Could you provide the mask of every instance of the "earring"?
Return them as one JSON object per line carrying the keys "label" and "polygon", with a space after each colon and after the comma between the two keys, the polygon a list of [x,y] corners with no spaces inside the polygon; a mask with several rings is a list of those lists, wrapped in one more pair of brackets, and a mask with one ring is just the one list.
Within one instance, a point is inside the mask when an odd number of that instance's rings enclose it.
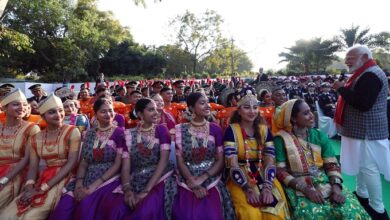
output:
{"label": "earring", "polygon": [[141,117],[140,120],[140,125],[143,125],[144,123],[143,117]]}
{"label": "earring", "polygon": [[194,113],[192,113],[191,116],[192,119],[195,119],[196,118],[196,114]]}
{"label": "earring", "polygon": [[293,124],[292,128],[293,132],[296,132],[298,129],[299,128],[295,125],[296,124],[292,122],[292,126]]}

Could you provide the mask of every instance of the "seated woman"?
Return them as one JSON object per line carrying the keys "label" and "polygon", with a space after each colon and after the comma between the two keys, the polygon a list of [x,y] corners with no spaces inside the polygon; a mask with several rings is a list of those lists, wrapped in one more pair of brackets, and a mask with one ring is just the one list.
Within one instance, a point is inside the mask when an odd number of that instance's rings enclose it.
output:
{"label": "seated woman", "polygon": [[89,126],[89,121],[86,115],[81,114],[77,114],[79,108],[79,104],[77,100],[68,99],[64,99],[66,100],[63,100],[63,104],[65,113],[64,124],[74,125],[75,126],[79,129],[81,133],[89,129],[90,125]]}
{"label": "seated woman", "polygon": [[184,219],[188,220],[203,219],[215,220],[228,219],[234,219],[234,209],[228,192],[225,185],[221,180],[223,166],[224,162],[222,140],[222,130],[217,124],[206,121],[206,117],[210,116],[210,108],[207,96],[203,93],[191,93],[187,99],[187,104],[192,114],[192,119],[190,123],[176,125],[175,130],[177,165],[179,170],[178,185],[178,193],[175,199],[173,207],[173,219]]}
{"label": "seated woman", "polygon": [[[112,101],[113,99],[113,97],[108,94],[108,90],[104,88],[98,89],[102,92],[97,93],[95,98],[94,96],[93,103],[97,100],[103,98],[111,101],[113,106],[114,112],[114,118],[112,124],[116,126],[121,128],[125,128],[125,117],[121,114],[116,111],[115,110],[114,101]],[[90,120],[91,127],[93,127],[95,128],[99,126],[98,121],[94,115]],[[93,105],[94,107],[94,104]]]}
{"label": "seated woman", "polygon": [[176,192],[176,185],[174,175],[174,168],[173,164],[169,162],[170,142],[170,136],[166,126],[158,123],[158,114],[156,104],[153,100],[146,98],[142,98],[135,104],[135,110],[138,116],[143,121],[136,129],[126,130],[125,134],[126,143],[129,153],[123,153],[122,178],[122,190],[115,190],[118,192],[112,200],[106,200],[105,203],[109,205],[105,208],[111,211],[109,215],[103,216],[107,219],[170,219],[173,199]]}
{"label": "seated woman", "polygon": [[174,128],[176,123],[175,119],[172,114],[165,110],[164,107],[164,103],[163,99],[160,94],[156,94],[151,97],[151,99],[156,103],[158,114],[158,124],[162,124],[166,126],[170,132],[171,134],[172,130],[174,134]]}
{"label": "seated woman", "polygon": [[279,130],[274,140],[276,150],[277,172],[277,176],[280,181],[284,183],[284,187],[292,213],[293,219],[371,219],[359,203],[355,196],[348,191],[342,184],[342,177],[337,159],[327,136],[316,129],[312,128],[314,124],[314,117],[308,105],[302,99],[294,99],[288,101],[281,106],[281,110],[276,116],[275,124]]}
{"label": "seated woman", "polygon": [[[61,99],[54,95],[50,95],[40,103],[38,109],[42,117],[47,122],[47,128],[39,132],[31,137],[31,147],[29,168],[26,181],[23,192],[6,207],[0,215],[2,219],[26,219],[42,220],[47,219],[51,210],[58,202],[63,188],[71,177],[72,171],[76,165],[77,161],[81,138],[79,130],[74,126],[63,124],[64,115],[64,111]],[[47,166],[39,173],[39,160],[44,160]]]}
{"label": "seated woman", "polygon": [[18,89],[16,89],[4,96],[0,103],[5,113],[5,122],[0,124],[0,131],[1,129],[0,139],[0,211],[8,205],[19,194],[25,174],[24,170],[28,164],[29,158],[30,146],[25,145],[30,142],[30,137],[39,132],[39,126],[23,121],[24,109],[28,106],[26,96]]}
{"label": "seated woman", "polygon": [[72,181],[66,186],[65,191],[58,204],[52,213],[49,219],[81,219],[85,220],[102,218],[100,213],[105,211],[100,209],[100,205],[103,201],[116,187],[120,185],[119,174],[124,143],[124,129],[113,125],[114,112],[111,100],[102,98],[95,101],[94,106],[94,113],[100,127],[91,129],[87,132],[82,149],[82,158],[77,171],[76,179]]}
{"label": "seated woman", "polygon": [[237,219],[289,219],[289,212],[284,193],[281,185],[275,178],[276,170],[274,158],[275,152],[272,135],[264,120],[260,115],[257,101],[254,90],[250,88],[243,88],[240,93],[240,98],[237,109],[232,116],[230,126],[226,129],[224,139],[226,166],[228,173],[227,187],[230,192],[235,208]]}
{"label": "seated woman", "polygon": [[260,89],[259,95],[260,107],[271,107],[273,106],[273,102],[271,97],[271,93],[266,89],[262,89],[261,91]]}
{"label": "seated woman", "polygon": [[169,112],[164,109],[164,103],[163,99],[159,93],[155,94],[150,98],[156,103],[158,115],[158,119],[159,124],[163,124],[164,125],[168,128],[170,136],[171,136],[171,149],[169,159],[176,165],[175,145],[173,140],[174,138],[175,129],[176,122],[174,118]]}

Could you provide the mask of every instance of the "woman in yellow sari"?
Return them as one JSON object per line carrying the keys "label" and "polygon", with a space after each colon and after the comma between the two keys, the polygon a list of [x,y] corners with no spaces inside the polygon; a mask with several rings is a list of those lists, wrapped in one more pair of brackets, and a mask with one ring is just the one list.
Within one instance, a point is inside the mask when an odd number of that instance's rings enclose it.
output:
{"label": "woman in yellow sari", "polygon": [[23,119],[27,105],[27,100],[24,94],[18,89],[16,89],[7,94],[2,100],[1,103],[2,108],[5,114],[5,122],[0,124],[0,128],[1,132],[0,137],[0,211],[8,205],[14,198],[18,196],[24,176],[25,172],[23,172],[28,163],[29,155],[29,148],[25,147],[30,137],[40,131],[39,127],[32,123],[26,122]]}
{"label": "woman in yellow sari", "polygon": [[312,128],[314,124],[314,117],[307,103],[300,99],[292,99],[282,105],[280,111],[276,116],[274,122],[278,129],[274,139],[276,152],[277,169],[277,176],[279,180],[284,183],[284,187],[292,213],[292,217],[297,220],[310,219],[371,219],[359,203],[355,196],[344,187],[339,165],[332,147],[327,136],[316,129]]}
{"label": "woman in yellow sari", "polygon": [[[64,109],[60,98],[54,95],[51,95],[41,102],[38,110],[41,114],[42,118],[47,122],[47,129],[41,131],[31,137],[30,142],[31,147],[29,168],[27,178],[23,192],[8,205],[0,214],[1,218],[9,220],[14,219],[24,219],[28,220],[33,219],[35,220],[46,219],[61,197],[61,193],[64,186],[70,179],[72,171],[76,165],[80,143],[80,132],[75,126],[63,124],[64,116]],[[39,165],[39,160],[44,160],[47,165],[38,175]]]}
{"label": "woman in yellow sari", "polygon": [[237,109],[232,116],[230,126],[226,129],[224,139],[224,148],[226,164],[228,171],[228,177],[227,186],[234,204],[237,219],[243,219],[247,220],[254,219],[289,219],[289,212],[284,193],[280,184],[275,178],[276,170],[274,159],[275,153],[272,135],[264,120],[260,115],[257,101],[254,89],[246,88],[240,91],[240,98]]}

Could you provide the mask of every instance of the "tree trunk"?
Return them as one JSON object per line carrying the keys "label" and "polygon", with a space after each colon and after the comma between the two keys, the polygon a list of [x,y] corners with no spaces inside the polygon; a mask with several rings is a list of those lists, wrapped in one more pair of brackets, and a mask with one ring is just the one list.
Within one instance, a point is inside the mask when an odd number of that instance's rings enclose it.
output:
{"label": "tree trunk", "polygon": [[197,59],[193,59],[193,74],[197,73],[196,72],[197,64]]}

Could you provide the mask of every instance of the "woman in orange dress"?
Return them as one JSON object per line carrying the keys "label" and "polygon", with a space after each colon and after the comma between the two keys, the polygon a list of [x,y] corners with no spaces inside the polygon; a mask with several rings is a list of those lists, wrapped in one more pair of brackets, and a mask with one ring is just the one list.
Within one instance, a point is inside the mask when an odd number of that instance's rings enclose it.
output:
{"label": "woman in orange dress", "polygon": [[[79,130],[75,126],[69,125],[64,125],[64,109],[61,99],[54,95],[51,95],[40,103],[38,109],[42,117],[47,122],[47,128],[32,136],[29,143],[31,145],[29,171],[28,169],[27,180],[23,192],[8,205],[0,214],[3,219],[32,219],[36,220],[45,219],[49,216],[51,209],[55,207],[60,198],[63,187],[71,179],[72,170],[76,167],[81,137]],[[38,174],[40,160],[44,160],[47,166]]]}
{"label": "woman in orange dress", "polygon": [[1,132],[0,137],[0,210],[6,207],[19,193],[25,172],[23,172],[28,163],[29,153],[29,148],[24,147],[31,136],[39,132],[40,128],[32,123],[26,122],[23,119],[25,109],[28,104],[25,96],[18,88],[5,96],[1,102],[2,109],[4,110],[5,119],[4,123],[0,123],[0,128]]}

